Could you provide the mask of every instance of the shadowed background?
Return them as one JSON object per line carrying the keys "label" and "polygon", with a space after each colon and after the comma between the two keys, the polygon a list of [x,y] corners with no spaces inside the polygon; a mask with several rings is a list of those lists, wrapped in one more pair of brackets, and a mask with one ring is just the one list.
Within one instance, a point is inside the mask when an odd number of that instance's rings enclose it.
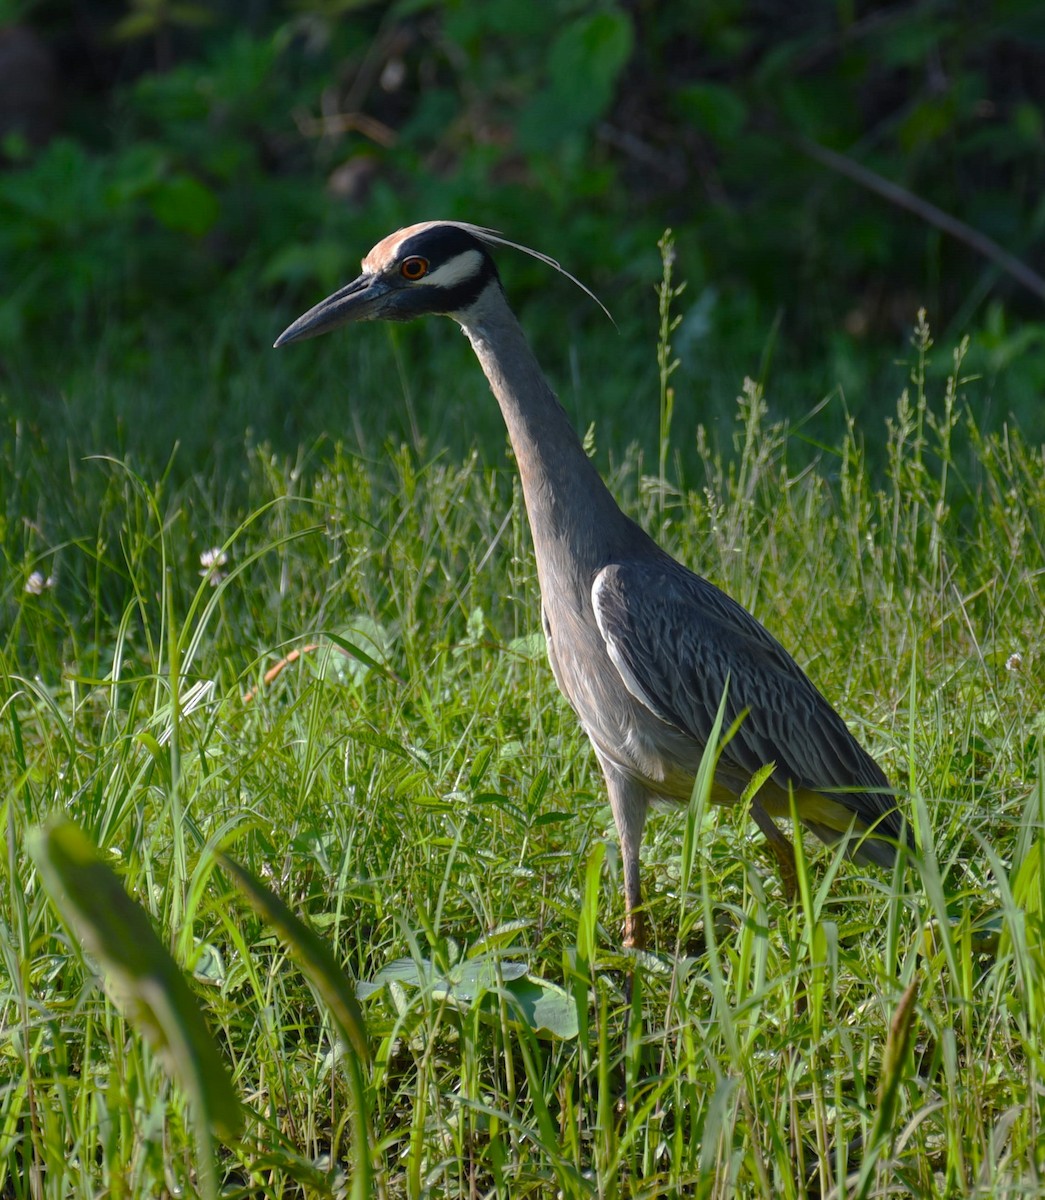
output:
{"label": "shadowed background", "polygon": [[[304,0],[295,4],[9,3],[0,8],[0,397],[8,439],[16,422],[41,454],[113,452],[156,466],[180,443],[174,473],[237,462],[248,437],[289,449],[323,431],[379,447],[388,436],[465,451],[475,440],[499,455],[502,433],[462,343],[438,324],[356,339],[328,353],[270,354],[270,343],[289,318],[355,274],[359,256],[393,227],[431,217],[463,218],[497,228],[558,258],[605,298],[620,327],[619,336],[581,295],[536,263],[500,256],[510,295],[572,414],[618,452],[634,439],[651,448],[657,430],[656,308],[657,238],[670,225],[677,239],[676,277],[688,283],[678,302],[676,431],[683,465],[696,423],[730,431],[743,376],[763,382],[772,414],[798,420],[828,396],[815,437],[833,437],[853,414],[875,445],[900,387],[916,310],[926,307],[939,350],[929,368],[946,372],[953,343],[969,334],[970,401],[987,429],[1014,417],[1032,439],[1045,433],[1042,254],[1045,183],[1045,13],[1031,0],[969,6],[940,0],[886,6],[695,0],[672,3],[369,3]],[[411,404],[385,402],[409,387]]]}

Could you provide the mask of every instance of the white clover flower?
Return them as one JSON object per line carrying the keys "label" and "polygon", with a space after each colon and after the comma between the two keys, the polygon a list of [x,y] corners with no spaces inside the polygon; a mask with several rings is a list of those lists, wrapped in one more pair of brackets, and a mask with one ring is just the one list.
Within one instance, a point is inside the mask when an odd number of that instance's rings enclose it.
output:
{"label": "white clover flower", "polygon": [[43,592],[53,587],[55,582],[54,577],[50,576],[45,577],[40,571],[33,571],[27,579],[24,585],[24,590],[26,593],[38,596],[43,594]]}
{"label": "white clover flower", "polygon": [[1022,667],[1023,663],[1022,653],[1015,651],[1009,655],[1005,664],[1006,670],[1012,673],[1019,671]]}
{"label": "white clover flower", "polygon": [[199,573],[201,577],[207,580],[212,586],[216,586],[226,577],[222,569],[228,562],[228,557],[224,550],[217,548],[212,548],[201,553],[200,558],[201,569]]}

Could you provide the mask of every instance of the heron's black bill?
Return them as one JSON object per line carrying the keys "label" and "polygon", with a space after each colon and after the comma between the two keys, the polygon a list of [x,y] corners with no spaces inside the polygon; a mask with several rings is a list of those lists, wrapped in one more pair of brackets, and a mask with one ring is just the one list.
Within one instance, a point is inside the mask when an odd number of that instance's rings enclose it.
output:
{"label": "heron's black bill", "polygon": [[275,341],[274,348],[315,337],[349,322],[367,320],[375,315],[375,308],[387,291],[387,285],[372,275],[363,275],[316,305],[294,321]]}

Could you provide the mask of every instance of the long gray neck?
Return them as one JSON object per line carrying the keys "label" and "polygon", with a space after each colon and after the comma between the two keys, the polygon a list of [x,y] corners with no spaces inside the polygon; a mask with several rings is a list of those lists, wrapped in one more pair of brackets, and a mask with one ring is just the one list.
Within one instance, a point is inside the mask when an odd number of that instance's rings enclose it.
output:
{"label": "long gray neck", "polygon": [[549,386],[528,343],[498,284],[491,284],[471,309],[456,316],[469,340],[502,411],[517,462],[534,543],[542,592],[547,597],[551,590],[568,582],[588,591],[595,570],[647,537],[622,513],[588,457],[570,420]]}

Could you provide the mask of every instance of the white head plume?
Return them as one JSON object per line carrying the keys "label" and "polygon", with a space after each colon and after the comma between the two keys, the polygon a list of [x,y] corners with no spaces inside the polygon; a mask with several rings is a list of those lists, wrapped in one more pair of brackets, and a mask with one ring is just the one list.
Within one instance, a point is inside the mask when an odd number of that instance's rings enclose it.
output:
{"label": "white head plume", "polygon": [[611,313],[594,292],[568,271],[555,259],[537,250],[506,238],[497,231],[465,222],[453,221],[438,221],[431,224],[448,225],[463,229],[487,244],[505,246],[521,252],[545,264],[568,279],[598,305],[616,329],[616,323]]}

